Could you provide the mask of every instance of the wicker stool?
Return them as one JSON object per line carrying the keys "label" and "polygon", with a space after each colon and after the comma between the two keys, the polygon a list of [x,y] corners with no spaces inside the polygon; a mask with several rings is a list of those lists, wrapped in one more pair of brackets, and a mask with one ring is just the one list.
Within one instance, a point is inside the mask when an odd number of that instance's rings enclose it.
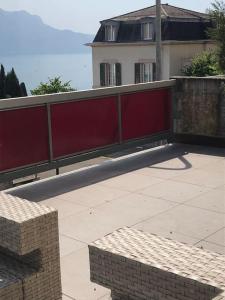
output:
{"label": "wicker stool", "polygon": [[164,238],[137,230],[128,228],[123,228],[95,242],[89,246],[91,281],[92,281],[112,290],[112,300],[201,300],[207,300],[211,299],[218,300],[225,299],[225,256],[213,253]]}

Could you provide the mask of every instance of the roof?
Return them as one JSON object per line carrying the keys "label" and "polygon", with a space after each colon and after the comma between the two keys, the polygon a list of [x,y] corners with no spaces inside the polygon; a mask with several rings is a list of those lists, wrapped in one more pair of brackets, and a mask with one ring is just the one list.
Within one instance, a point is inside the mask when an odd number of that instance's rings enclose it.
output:
{"label": "roof", "polygon": [[[207,14],[198,12],[177,7],[167,4],[162,4],[161,6],[161,10],[162,18],[165,18],[192,19],[200,20],[205,19],[209,19],[209,15]],[[127,21],[138,20],[146,17],[150,17],[155,18],[156,16],[156,5],[149,7],[132,12],[112,18],[109,20],[120,21]]]}

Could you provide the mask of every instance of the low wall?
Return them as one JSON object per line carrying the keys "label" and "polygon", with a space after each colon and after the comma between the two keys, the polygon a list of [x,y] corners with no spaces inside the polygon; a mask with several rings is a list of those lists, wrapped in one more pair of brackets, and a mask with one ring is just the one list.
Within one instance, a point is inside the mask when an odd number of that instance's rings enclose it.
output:
{"label": "low wall", "polygon": [[212,137],[225,138],[225,77],[209,77],[205,78],[187,77],[174,77],[177,81],[174,90],[174,130],[177,135],[190,135]]}

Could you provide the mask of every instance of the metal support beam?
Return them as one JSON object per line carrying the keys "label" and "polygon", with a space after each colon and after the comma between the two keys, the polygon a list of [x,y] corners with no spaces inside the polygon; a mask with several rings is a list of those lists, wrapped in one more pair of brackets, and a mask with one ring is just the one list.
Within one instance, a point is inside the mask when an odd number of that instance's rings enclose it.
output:
{"label": "metal support beam", "polygon": [[162,80],[162,55],[161,32],[161,0],[156,0],[156,80],[158,81]]}
{"label": "metal support beam", "polygon": [[122,118],[121,103],[121,96],[119,93],[118,98],[118,121],[119,137],[119,143],[122,144]]}
{"label": "metal support beam", "polygon": [[49,153],[50,161],[54,160],[53,159],[53,152],[52,137],[52,132],[51,117],[51,108],[49,103],[47,103],[47,109],[48,125],[48,137],[49,149]]}

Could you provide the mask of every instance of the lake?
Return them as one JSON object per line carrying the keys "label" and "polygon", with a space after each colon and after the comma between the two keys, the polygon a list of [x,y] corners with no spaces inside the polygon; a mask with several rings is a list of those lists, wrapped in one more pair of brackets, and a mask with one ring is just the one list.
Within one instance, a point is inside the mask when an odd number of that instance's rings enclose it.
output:
{"label": "lake", "polygon": [[5,56],[0,56],[0,64],[2,63],[4,66],[6,71],[9,71],[13,66],[20,82],[25,82],[27,88],[28,94],[30,90],[37,87],[41,81],[44,82],[48,81],[48,77],[52,78],[58,76],[60,76],[63,81],[71,81],[71,86],[79,90],[89,89],[92,88],[92,57],[90,52],[86,54],[80,54],[44,55],[27,55]]}

